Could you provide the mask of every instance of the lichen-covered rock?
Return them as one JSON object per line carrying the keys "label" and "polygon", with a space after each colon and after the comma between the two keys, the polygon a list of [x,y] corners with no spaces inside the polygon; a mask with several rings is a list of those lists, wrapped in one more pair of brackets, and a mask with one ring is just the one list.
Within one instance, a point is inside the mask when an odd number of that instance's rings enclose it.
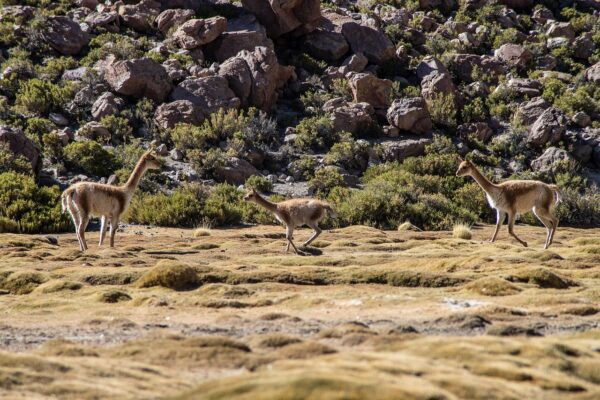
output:
{"label": "lichen-covered rock", "polygon": [[269,37],[276,38],[284,34],[296,31],[299,33],[307,33],[313,30],[318,23],[321,16],[319,0],[242,0],[243,7],[256,15],[260,22],[266,27]]}
{"label": "lichen-covered rock", "polygon": [[38,146],[30,139],[29,139],[21,129],[11,127],[3,125],[0,125],[0,144],[2,144],[10,151],[17,155],[21,155],[28,159],[31,164],[34,174],[38,175],[42,167],[42,161],[41,152]]}
{"label": "lichen-covered rock", "polygon": [[42,31],[42,37],[50,46],[63,55],[77,55],[89,42],[91,38],[87,33],[82,30],[78,23],[65,16],[53,16],[47,18],[44,28]]}
{"label": "lichen-covered rock", "polygon": [[350,88],[352,92],[355,103],[365,102],[377,109],[385,109],[389,106],[392,89],[392,81],[385,79],[381,79],[369,73],[357,73],[351,75],[349,82]]}
{"label": "lichen-covered rock", "polygon": [[218,36],[226,30],[227,26],[227,20],[222,17],[211,17],[213,18],[201,19],[191,19],[184,23],[173,33],[173,37],[181,48],[188,49],[193,49],[214,41]]}
{"label": "lichen-covered rock", "polygon": [[172,92],[171,97],[174,100],[188,100],[200,108],[200,109],[205,116],[217,111],[221,108],[227,109],[234,108],[238,109],[241,105],[241,101],[229,87],[226,79],[221,76],[209,76],[196,78],[190,77],[179,84]]}
{"label": "lichen-covered rock", "polygon": [[86,16],[85,21],[90,27],[94,28],[101,27],[105,29],[110,32],[114,33],[119,32],[120,28],[120,21],[119,14],[115,11],[105,11],[103,12],[92,12]]}
{"label": "lichen-covered rock", "polygon": [[598,62],[586,70],[585,76],[588,81],[596,83],[600,83],[600,62]]}
{"label": "lichen-covered rock", "polygon": [[423,134],[429,132],[433,127],[431,119],[424,99],[420,97],[416,97],[412,98],[404,98],[395,100],[387,111],[387,118],[389,123],[401,130],[416,134]]}
{"label": "lichen-covered rock", "polygon": [[150,58],[143,58],[139,59],[111,62],[107,67],[104,76],[106,80],[114,91],[120,94],[133,97],[140,98],[146,97],[158,102],[162,102],[170,93],[172,86],[165,68]]}
{"label": "lichen-covered rock", "polygon": [[343,105],[332,107],[331,116],[334,131],[339,132],[349,132],[355,134],[364,133],[374,122],[375,109],[369,104],[364,102],[362,103],[344,103]]}
{"label": "lichen-covered rock", "polygon": [[177,100],[175,101],[161,104],[155,111],[154,118],[155,123],[160,127],[164,129],[172,129],[179,123],[186,123],[194,125],[198,125],[202,123],[205,117],[200,108],[188,100]]}
{"label": "lichen-covered rock", "polygon": [[528,136],[527,141],[530,145],[541,147],[549,143],[553,143],[558,142],[565,131],[568,123],[568,118],[559,110],[553,107],[550,107],[541,114],[532,126]]}
{"label": "lichen-covered rock", "polygon": [[522,103],[518,106],[516,115],[518,116],[519,122],[525,125],[529,125],[533,124],[546,109],[550,107],[550,104],[542,97],[536,97],[526,102]]}
{"label": "lichen-covered rock", "polygon": [[547,30],[545,34],[549,37],[562,37],[567,38],[570,42],[575,38],[575,31],[571,23],[567,22],[555,22],[551,24]]}

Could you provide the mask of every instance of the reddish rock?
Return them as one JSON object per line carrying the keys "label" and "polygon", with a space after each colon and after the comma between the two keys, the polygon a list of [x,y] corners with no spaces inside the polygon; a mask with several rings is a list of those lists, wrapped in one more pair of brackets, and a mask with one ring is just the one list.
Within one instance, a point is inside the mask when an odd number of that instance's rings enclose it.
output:
{"label": "reddish rock", "polygon": [[204,121],[205,117],[199,107],[195,105],[190,101],[186,100],[179,100],[168,103],[163,103],[155,110],[154,119],[155,123],[160,127],[164,129],[172,129],[179,123],[186,123],[194,125],[199,125]]}
{"label": "reddish rock", "polygon": [[168,96],[172,88],[166,71],[164,67],[151,59],[147,58],[112,62],[106,68],[104,77],[114,91],[123,95],[139,98],[146,97],[156,101],[161,102]]}
{"label": "reddish rock", "polygon": [[365,102],[377,109],[385,109],[389,106],[392,89],[392,81],[385,79],[380,79],[371,74],[365,73],[358,73],[356,74],[352,74],[349,80],[349,84],[353,94],[354,102],[358,103]]}
{"label": "reddish rock", "polygon": [[214,18],[202,19],[192,19],[184,23],[173,33],[173,37],[181,48],[188,49],[193,49],[214,41],[218,36],[226,30],[227,26],[227,20],[222,17],[212,17]]}
{"label": "reddish rock", "polygon": [[42,167],[42,161],[41,152],[38,146],[23,133],[23,131],[17,128],[13,128],[8,126],[0,125],[0,144],[4,144],[8,150],[17,155],[21,155],[28,159],[31,164],[34,174],[38,175]]}
{"label": "reddish rock", "polygon": [[321,17],[320,0],[242,0],[243,7],[255,14],[261,23],[266,27],[269,37],[276,38],[284,34],[296,31],[300,33],[307,33],[313,30],[317,25]]}
{"label": "reddish rock", "polygon": [[47,18],[45,26],[42,32],[42,37],[50,46],[63,55],[76,55],[90,42],[90,36],[81,29],[78,23],[64,16],[55,16]]}
{"label": "reddish rock", "polygon": [[189,78],[180,83],[173,91],[171,95],[173,100],[188,100],[200,108],[200,109],[205,116],[220,109],[239,108],[242,102],[229,87],[226,78],[219,76],[208,76],[197,78]]}

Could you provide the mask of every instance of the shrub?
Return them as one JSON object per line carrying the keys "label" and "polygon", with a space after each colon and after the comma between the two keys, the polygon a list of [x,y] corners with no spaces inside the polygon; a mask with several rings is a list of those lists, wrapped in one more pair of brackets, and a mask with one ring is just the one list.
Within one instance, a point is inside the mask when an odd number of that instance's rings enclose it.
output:
{"label": "shrub", "polygon": [[117,140],[125,143],[131,140],[132,132],[132,128],[130,125],[130,121],[124,118],[113,115],[108,115],[103,117],[100,121],[100,123],[109,130],[111,134],[112,140]]}
{"label": "shrub", "polygon": [[85,66],[91,66],[98,61],[107,58],[110,54],[114,55],[117,60],[123,60],[139,58],[143,56],[144,52],[149,49],[144,49],[145,42],[136,40],[122,34],[114,33],[104,33],[97,36],[90,41],[89,46],[90,50],[86,56],[81,60],[81,64]]}
{"label": "shrub", "polygon": [[320,169],[316,171],[315,175],[308,183],[310,189],[320,197],[326,197],[334,187],[345,187],[347,186],[342,176],[336,169],[330,167],[326,167]]}
{"label": "shrub", "polygon": [[17,172],[23,174],[31,175],[33,173],[32,166],[28,159],[21,155],[17,154],[8,149],[8,144],[4,143],[0,143],[0,173],[8,172],[12,171]]}
{"label": "shrub", "polygon": [[318,164],[314,157],[306,156],[302,156],[302,157],[292,162],[289,169],[291,174],[298,179],[309,180],[314,176],[315,170]]}
{"label": "shrub", "polygon": [[297,135],[295,143],[300,149],[307,150],[311,149],[320,150],[327,148],[333,144],[337,136],[333,131],[333,124],[328,115],[324,115],[303,119],[296,128]]}
{"label": "shrub", "polygon": [[74,142],[68,145],[64,149],[64,157],[67,162],[76,167],[81,169],[86,172],[98,176],[109,176],[113,171],[119,167],[116,163],[113,155],[102,147],[99,143],[92,141],[86,141],[84,142]]}
{"label": "shrub", "polygon": [[368,142],[363,140],[357,141],[352,138],[350,134],[346,133],[341,136],[340,142],[334,144],[324,159],[326,164],[330,165],[335,164],[343,167],[347,169],[359,170],[361,171],[366,167],[368,159]]}
{"label": "shrub", "polygon": [[27,119],[27,126],[24,131],[27,136],[37,144],[43,148],[43,136],[53,131],[57,127],[50,120],[43,118],[34,117]]}
{"label": "shrub", "polygon": [[52,81],[57,81],[61,77],[65,70],[70,69],[75,69],[78,65],[77,61],[71,57],[60,57],[51,59],[43,66],[38,66],[37,68],[40,79]]}
{"label": "shrub", "polygon": [[432,121],[434,124],[446,127],[455,127],[457,123],[457,109],[454,95],[449,94],[439,93],[432,98],[427,99],[427,105]]}
{"label": "shrub", "polygon": [[225,153],[219,148],[211,148],[205,152],[198,150],[192,150],[188,151],[187,157],[194,166],[200,176],[211,177],[213,176],[217,168],[225,165],[227,158]]}
{"label": "shrub", "polygon": [[62,109],[67,102],[71,99],[74,93],[74,88],[73,84],[69,83],[62,87],[47,81],[35,78],[22,82],[16,95],[15,105],[20,109],[27,113],[39,114],[44,114],[53,109]]}
{"label": "shrub", "polygon": [[463,122],[481,122],[485,121],[488,117],[488,112],[484,102],[479,96],[471,101],[464,105],[462,112],[462,118]]}
{"label": "shrub", "polygon": [[464,239],[468,240],[472,238],[471,226],[467,224],[462,223],[458,223],[453,226],[452,234],[453,233],[453,238]]}
{"label": "shrub", "polygon": [[156,286],[160,286],[176,290],[184,290],[196,287],[199,283],[197,271],[189,265],[170,260],[160,260],[155,266],[140,277],[136,283],[138,287],[144,288]]}
{"label": "shrub", "polygon": [[60,198],[60,190],[58,186],[46,187],[38,187],[33,177],[16,172],[6,172],[0,174],[0,232],[29,233],[52,232],[58,232],[66,230],[70,225],[68,217],[61,213]]}
{"label": "shrub", "polygon": [[63,158],[63,147],[62,142],[57,132],[53,132],[46,134],[42,137],[42,141],[43,145],[44,155],[50,158],[51,162],[57,162]]}
{"label": "shrub", "polygon": [[298,68],[302,68],[310,73],[315,74],[320,74],[327,68],[327,64],[325,61],[317,60],[309,55],[305,53],[295,53],[292,57],[289,63],[290,64]]}
{"label": "shrub", "polygon": [[260,192],[270,192],[273,188],[273,183],[269,180],[263,176],[253,175],[247,179],[244,185],[247,188],[253,188]]}

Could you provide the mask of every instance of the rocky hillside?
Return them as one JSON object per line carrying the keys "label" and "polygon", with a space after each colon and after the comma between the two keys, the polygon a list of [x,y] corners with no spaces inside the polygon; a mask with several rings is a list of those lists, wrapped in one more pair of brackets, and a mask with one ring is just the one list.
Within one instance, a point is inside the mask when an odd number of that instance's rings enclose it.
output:
{"label": "rocky hillside", "polygon": [[[559,183],[567,199],[558,211],[565,223],[594,225],[600,222],[599,193],[593,182],[600,180],[600,9],[599,1],[456,0],[320,1],[316,0],[217,2],[206,0],[119,1],[77,0],[1,0],[0,133],[0,231],[62,230],[69,222],[58,214],[58,188],[82,180],[118,182],[126,178],[142,149],[154,144],[166,163],[162,173],[148,176],[132,206],[129,221],[167,225],[222,224],[261,220],[252,207],[242,205],[236,186],[246,183],[284,196],[313,194],[329,198],[340,210],[340,224],[365,223],[389,228],[408,218],[425,228],[442,229],[457,220],[476,221],[490,216],[481,192],[470,180],[452,177],[459,155],[468,155],[496,179],[518,176]],[[164,210],[164,215],[147,215],[148,208]]]}

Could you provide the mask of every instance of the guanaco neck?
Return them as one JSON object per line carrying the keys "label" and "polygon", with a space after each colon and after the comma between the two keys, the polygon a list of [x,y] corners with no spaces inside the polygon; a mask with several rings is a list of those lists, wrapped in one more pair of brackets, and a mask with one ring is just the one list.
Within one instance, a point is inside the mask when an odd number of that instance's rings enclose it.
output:
{"label": "guanaco neck", "polygon": [[134,191],[138,185],[141,179],[147,168],[145,162],[141,159],[135,166],[133,171],[128,180],[122,187],[125,191],[130,192]]}
{"label": "guanaco neck", "polygon": [[494,184],[489,180],[474,166],[472,166],[471,174],[470,174],[474,179],[482,188],[486,193],[491,194],[493,193],[495,188],[496,188],[496,185]]}
{"label": "guanaco neck", "polygon": [[273,212],[277,211],[277,204],[269,201],[264,198],[259,194],[257,193],[255,197],[255,199],[256,203],[262,206],[268,210]]}

